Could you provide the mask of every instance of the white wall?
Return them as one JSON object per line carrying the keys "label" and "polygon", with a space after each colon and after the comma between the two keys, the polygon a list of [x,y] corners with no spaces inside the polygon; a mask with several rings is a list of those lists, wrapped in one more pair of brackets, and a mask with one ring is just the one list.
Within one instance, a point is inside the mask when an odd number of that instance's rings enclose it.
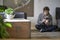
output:
{"label": "white wall", "polygon": [[0,5],[3,5],[3,0],[0,0]]}
{"label": "white wall", "polygon": [[38,16],[42,11],[43,13],[43,7],[48,6],[50,9],[50,14],[52,15],[53,19],[53,24],[56,24],[55,17],[55,9],[56,7],[60,7],[60,0],[34,0],[34,17],[28,17],[28,19],[29,19],[33,22],[31,23],[35,23],[36,24]]}

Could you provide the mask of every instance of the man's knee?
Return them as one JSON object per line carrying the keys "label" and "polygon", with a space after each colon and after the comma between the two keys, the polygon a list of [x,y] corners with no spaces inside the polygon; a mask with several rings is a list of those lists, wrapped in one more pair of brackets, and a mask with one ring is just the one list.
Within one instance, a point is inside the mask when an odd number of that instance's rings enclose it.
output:
{"label": "man's knee", "polygon": [[36,28],[39,28],[39,25],[35,25]]}
{"label": "man's knee", "polygon": [[35,27],[37,30],[40,30],[40,25],[36,24]]}
{"label": "man's knee", "polygon": [[36,29],[40,30],[42,27],[41,23],[40,25],[38,24],[34,26],[36,27]]}

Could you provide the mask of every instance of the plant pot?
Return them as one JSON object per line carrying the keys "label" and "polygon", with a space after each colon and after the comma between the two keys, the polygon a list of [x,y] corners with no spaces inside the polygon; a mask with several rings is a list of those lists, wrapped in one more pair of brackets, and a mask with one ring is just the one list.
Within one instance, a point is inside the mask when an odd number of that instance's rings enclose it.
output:
{"label": "plant pot", "polygon": [[11,15],[6,14],[6,18],[9,19],[13,19],[14,17],[14,15],[9,14]]}

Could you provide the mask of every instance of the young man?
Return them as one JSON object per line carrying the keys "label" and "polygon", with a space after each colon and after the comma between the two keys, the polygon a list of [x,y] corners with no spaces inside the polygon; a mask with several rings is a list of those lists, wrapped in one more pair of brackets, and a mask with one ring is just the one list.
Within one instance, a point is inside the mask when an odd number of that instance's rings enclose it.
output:
{"label": "young man", "polygon": [[43,9],[43,13],[40,14],[37,22],[36,28],[41,32],[51,32],[56,30],[56,27],[52,25],[52,17],[49,12],[50,8],[49,10],[49,7],[44,7]]}

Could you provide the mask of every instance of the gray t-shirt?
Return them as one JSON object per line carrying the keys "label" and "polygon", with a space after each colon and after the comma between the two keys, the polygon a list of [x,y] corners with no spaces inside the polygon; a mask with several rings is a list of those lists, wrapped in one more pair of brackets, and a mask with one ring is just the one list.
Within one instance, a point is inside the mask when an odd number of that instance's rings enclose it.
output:
{"label": "gray t-shirt", "polygon": [[42,13],[41,13],[38,18],[37,24],[41,24],[43,19],[48,18],[50,22],[51,25],[52,23],[52,16],[50,14],[46,16]]}

